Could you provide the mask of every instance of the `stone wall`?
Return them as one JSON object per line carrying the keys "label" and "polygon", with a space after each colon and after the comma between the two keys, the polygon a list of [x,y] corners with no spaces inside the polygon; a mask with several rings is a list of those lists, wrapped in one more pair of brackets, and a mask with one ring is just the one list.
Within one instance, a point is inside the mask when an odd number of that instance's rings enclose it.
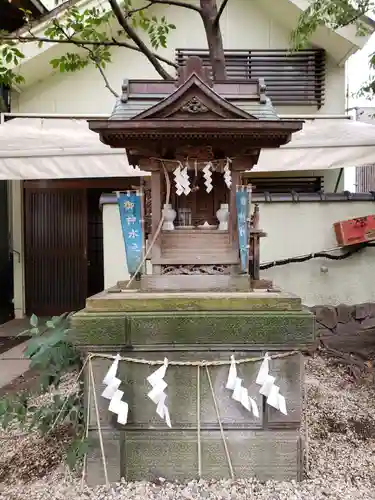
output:
{"label": "stone wall", "polygon": [[343,357],[342,361],[351,362],[360,366],[375,358],[375,303],[369,302],[353,305],[340,304],[337,306],[314,306],[309,309],[315,314],[316,322],[316,336],[319,340],[321,345],[330,350],[332,355],[341,353]]}

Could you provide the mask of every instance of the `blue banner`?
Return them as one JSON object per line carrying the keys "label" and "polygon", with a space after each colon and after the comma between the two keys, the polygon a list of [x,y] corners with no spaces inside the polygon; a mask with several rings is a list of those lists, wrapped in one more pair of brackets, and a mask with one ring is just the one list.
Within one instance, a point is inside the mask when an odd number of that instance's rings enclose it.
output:
{"label": "blue banner", "polygon": [[129,274],[132,275],[136,272],[143,258],[143,225],[141,220],[142,216],[141,204],[142,202],[142,195],[139,193],[118,193],[117,197],[118,201],[119,210],[122,229],[125,247],[127,264]]}
{"label": "blue banner", "polygon": [[248,273],[249,259],[249,249],[248,247],[249,243],[248,224],[247,220],[249,211],[249,191],[246,189],[236,192],[236,201],[237,223],[238,237],[240,254],[241,266],[241,273]]}

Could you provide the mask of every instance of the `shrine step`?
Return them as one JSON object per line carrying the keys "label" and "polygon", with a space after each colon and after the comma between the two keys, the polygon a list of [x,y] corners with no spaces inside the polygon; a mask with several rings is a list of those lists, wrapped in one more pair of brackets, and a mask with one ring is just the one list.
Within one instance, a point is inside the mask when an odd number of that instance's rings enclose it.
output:
{"label": "shrine step", "polygon": [[171,253],[163,254],[159,257],[152,257],[151,262],[154,265],[239,265],[239,260],[238,253],[234,251],[231,252],[221,253],[216,252],[211,254],[201,254],[198,250],[194,253]]}
{"label": "shrine step", "polygon": [[145,292],[164,291],[162,292],[175,291],[179,292],[192,291],[200,292],[204,291],[211,292],[248,292],[252,289],[249,276],[241,275],[214,275],[202,274],[200,275],[143,275],[140,281],[140,289]]}
{"label": "shrine step", "polygon": [[199,252],[209,249],[212,251],[221,250],[232,250],[232,242],[229,234],[227,231],[207,230],[177,230],[173,231],[166,231],[162,233],[160,240],[160,246],[163,252],[166,250],[195,251],[199,250]]}

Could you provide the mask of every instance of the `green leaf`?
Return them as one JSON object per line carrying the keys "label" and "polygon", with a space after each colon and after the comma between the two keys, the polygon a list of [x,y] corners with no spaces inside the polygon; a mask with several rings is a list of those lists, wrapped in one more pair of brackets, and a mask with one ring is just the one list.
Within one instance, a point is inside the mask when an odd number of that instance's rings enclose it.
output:
{"label": "green leaf", "polygon": [[7,413],[3,416],[2,421],[2,428],[5,430],[13,420],[13,415],[11,413]]}
{"label": "green leaf", "polygon": [[17,47],[13,48],[13,53],[19,58],[23,59],[25,57],[23,53],[17,48],[15,48]]}
{"label": "green leaf", "polygon": [[38,318],[35,314],[32,314],[31,318],[30,316],[30,325],[33,327],[37,327],[38,325]]}
{"label": "green leaf", "polygon": [[15,75],[14,78],[13,77],[15,83],[20,84],[25,83],[25,78],[21,75]]}

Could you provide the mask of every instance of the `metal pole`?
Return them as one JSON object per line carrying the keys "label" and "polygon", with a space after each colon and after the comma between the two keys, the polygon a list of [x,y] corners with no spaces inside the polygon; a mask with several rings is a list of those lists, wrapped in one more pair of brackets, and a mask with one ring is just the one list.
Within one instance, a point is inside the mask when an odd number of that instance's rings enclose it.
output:
{"label": "metal pole", "polygon": [[[108,114],[82,114],[52,113],[31,113],[7,112],[2,114],[4,118],[34,118],[57,119],[107,119],[111,116]],[[283,119],[317,120],[326,119],[351,119],[348,115],[342,114],[307,114],[303,115],[291,114],[280,114],[279,117]]]}

